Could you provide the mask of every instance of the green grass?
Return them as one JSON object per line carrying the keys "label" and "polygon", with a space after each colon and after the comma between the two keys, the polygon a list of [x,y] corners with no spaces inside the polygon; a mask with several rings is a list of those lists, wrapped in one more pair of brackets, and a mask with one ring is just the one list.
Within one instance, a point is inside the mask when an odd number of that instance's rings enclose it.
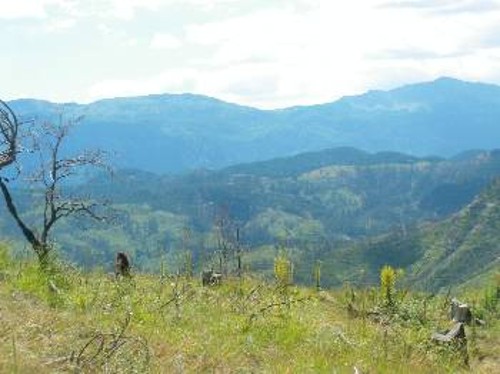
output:
{"label": "green grass", "polygon": [[[42,273],[34,262],[10,260],[4,248],[0,250],[0,373],[29,373],[79,372],[134,373],[216,372],[227,373],[352,373],[355,366],[364,373],[455,373],[469,370],[452,347],[436,345],[429,340],[433,331],[449,328],[445,295],[433,296],[396,291],[393,306],[385,307],[378,289],[353,290],[349,288],[318,292],[312,289],[292,286],[285,287],[249,276],[226,279],[221,286],[202,287],[198,279],[137,274],[130,280],[117,281],[111,276],[101,272],[83,273],[76,269],[58,264]],[[470,364],[473,372],[496,372],[500,367],[500,328],[497,322],[498,310],[480,310],[487,323],[487,327],[468,328]],[[481,308],[481,299],[476,296],[477,309]]]}

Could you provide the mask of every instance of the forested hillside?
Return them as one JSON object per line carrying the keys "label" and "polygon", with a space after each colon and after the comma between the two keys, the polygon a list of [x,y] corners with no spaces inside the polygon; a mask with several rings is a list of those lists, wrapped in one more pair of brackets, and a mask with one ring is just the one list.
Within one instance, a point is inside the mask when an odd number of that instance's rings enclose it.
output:
{"label": "forested hillside", "polygon": [[455,289],[461,285],[479,283],[500,269],[500,232],[499,228],[500,208],[500,180],[496,179],[469,204],[448,218],[437,222],[427,222],[406,230],[401,229],[382,236],[370,238],[353,244],[342,245],[325,253],[325,267],[332,269],[338,280],[351,274],[350,282],[361,285],[365,283],[370,284],[377,282],[376,271],[386,264],[405,270],[405,283],[414,288],[435,291],[451,288]]}
{"label": "forested hillside", "polygon": [[[182,266],[188,253],[196,269],[217,265],[222,245],[244,250],[244,261],[249,267],[264,273],[271,271],[273,259],[279,249],[286,249],[297,263],[296,274],[298,280],[310,282],[312,266],[318,261],[325,261],[324,280],[327,285],[341,284],[345,281],[374,282],[380,267],[386,263],[405,268],[414,265],[415,285],[422,285],[423,279],[429,279],[433,287],[440,287],[462,277],[441,276],[434,262],[442,263],[438,256],[427,263],[421,257],[441,253],[444,239],[437,237],[424,240],[416,227],[424,222],[442,220],[464,208],[500,173],[500,151],[470,152],[451,159],[421,158],[390,152],[372,154],[351,148],[339,148],[295,157],[233,167],[219,171],[201,171],[179,176],[161,176],[151,173],[129,170],[118,171],[112,179],[99,177],[77,188],[81,192],[113,201],[114,213],[110,224],[70,221],[59,227],[55,236],[57,244],[68,258],[86,266],[110,266],[115,251],[124,250],[132,255],[136,267],[159,272],[159,261],[164,261],[173,269]],[[35,216],[36,196],[19,190],[19,195],[25,202],[26,214]],[[18,228],[2,213],[1,231],[15,236]],[[418,273],[416,262],[422,264]],[[378,238],[389,232],[389,237]],[[450,265],[450,274],[456,273]]]}
{"label": "forested hillside", "polygon": [[[409,278],[409,282],[422,288],[438,288],[473,281],[475,277],[480,277],[487,273],[498,271],[500,267],[500,179],[497,179],[468,205],[450,218],[440,223],[423,225],[415,235],[422,253],[418,261],[412,265]],[[401,246],[401,250],[412,250],[411,245]]]}

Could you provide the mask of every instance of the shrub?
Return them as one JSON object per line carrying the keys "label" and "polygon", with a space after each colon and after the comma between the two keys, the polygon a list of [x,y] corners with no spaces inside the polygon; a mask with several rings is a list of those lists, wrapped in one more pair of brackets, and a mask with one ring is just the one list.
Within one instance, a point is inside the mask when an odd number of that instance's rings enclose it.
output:
{"label": "shrub", "polygon": [[390,265],[385,265],[382,269],[380,275],[380,283],[382,296],[385,304],[389,306],[394,306],[394,298],[396,278],[396,272]]}
{"label": "shrub", "polygon": [[277,281],[282,285],[288,285],[293,283],[293,279],[292,264],[285,254],[281,253],[275,258],[274,263],[274,274]]}

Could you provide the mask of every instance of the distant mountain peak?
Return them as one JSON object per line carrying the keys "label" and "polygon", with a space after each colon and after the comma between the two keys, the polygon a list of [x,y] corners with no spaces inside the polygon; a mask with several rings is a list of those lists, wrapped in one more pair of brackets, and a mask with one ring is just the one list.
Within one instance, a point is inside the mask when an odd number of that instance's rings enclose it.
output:
{"label": "distant mountain peak", "polygon": [[[346,97],[332,103],[277,110],[262,110],[229,103],[206,96],[187,93],[181,94],[162,94],[101,100],[90,104],[65,107],[65,114],[74,115],[85,114],[84,125],[77,129],[75,138],[79,147],[110,149],[121,155],[119,166],[135,168],[158,172],[179,172],[202,168],[214,169],[237,164],[266,160],[343,146],[355,147],[369,152],[392,151],[408,153],[417,156],[434,155],[447,157],[469,149],[492,149],[500,147],[500,86],[468,82],[450,77],[442,77],[433,81],[409,85],[387,91],[372,91],[362,95]],[[25,118],[53,119],[60,107],[56,104],[33,100],[11,101],[13,109]]]}
{"label": "distant mountain peak", "polygon": [[464,83],[465,81],[449,76],[442,76],[432,81],[430,82],[433,83]]}
{"label": "distant mountain peak", "polygon": [[[464,80],[453,77],[447,76],[443,76],[434,80],[425,82],[411,84],[402,86],[401,88],[408,88],[425,86],[428,87],[435,87],[451,89],[462,88],[487,88],[500,89],[500,86],[495,84],[478,81]],[[398,88],[394,89],[398,91]]]}

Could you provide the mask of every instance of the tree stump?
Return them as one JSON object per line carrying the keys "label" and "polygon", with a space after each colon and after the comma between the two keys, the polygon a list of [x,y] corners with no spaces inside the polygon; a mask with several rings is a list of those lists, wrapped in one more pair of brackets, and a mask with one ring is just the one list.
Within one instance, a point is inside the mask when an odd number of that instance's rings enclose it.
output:
{"label": "tree stump", "polygon": [[454,298],[451,302],[450,313],[450,318],[455,322],[470,324],[472,320],[472,313],[468,305],[461,302]]}
{"label": "tree stump", "polygon": [[130,268],[131,268],[129,259],[125,252],[117,252],[116,258],[115,261],[115,275],[118,279],[119,276],[124,277],[130,277]]}
{"label": "tree stump", "polygon": [[203,271],[202,274],[202,285],[205,286],[210,286],[218,284],[220,284],[222,280],[222,274],[214,272],[213,270],[208,270],[210,271]]}

